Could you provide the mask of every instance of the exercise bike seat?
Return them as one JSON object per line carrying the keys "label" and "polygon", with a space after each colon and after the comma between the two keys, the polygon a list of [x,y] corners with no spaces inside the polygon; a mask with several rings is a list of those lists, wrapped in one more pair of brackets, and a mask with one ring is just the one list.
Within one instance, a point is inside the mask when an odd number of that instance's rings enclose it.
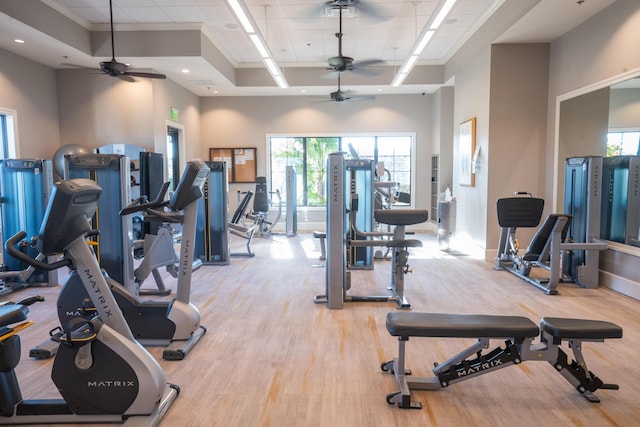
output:
{"label": "exercise bike seat", "polygon": [[427,221],[428,217],[428,210],[415,209],[411,210],[397,209],[376,209],[374,213],[375,220],[380,223],[390,225],[397,225],[397,226],[418,224]]}
{"label": "exercise bike seat", "polygon": [[[0,328],[12,324],[26,320],[29,310],[26,306],[19,304],[5,304],[0,306]],[[2,332],[1,328],[0,332]]]}

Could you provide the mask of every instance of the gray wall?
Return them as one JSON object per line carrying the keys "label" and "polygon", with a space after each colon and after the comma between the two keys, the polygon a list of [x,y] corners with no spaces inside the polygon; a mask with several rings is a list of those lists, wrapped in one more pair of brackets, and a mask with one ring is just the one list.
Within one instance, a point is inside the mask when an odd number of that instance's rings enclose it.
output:
{"label": "gray wall", "polygon": [[455,84],[453,130],[454,139],[453,152],[453,183],[452,192],[457,201],[456,236],[460,246],[464,247],[470,245],[485,248],[486,232],[488,170],[495,166],[489,157],[485,167],[475,174],[475,187],[459,186],[459,152],[458,147],[459,125],[476,116],[476,146],[480,146],[483,153],[489,153],[489,122],[490,114],[489,110],[491,54],[489,45],[484,47],[466,66],[461,68],[455,75]]}
{"label": "gray wall", "polygon": [[636,129],[640,128],[640,88],[632,89],[611,89],[610,93],[609,114],[609,118],[608,125],[609,129]]}
{"label": "gray wall", "polygon": [[[500,230],[497,222],[496,205],[498,199],[513,196],[516,191],[528,191],[537,197],[544,198],[544,153],[546,138],[546,113],[548,81],[549,44],[525,44],[507,45],[492,45],[491,54],[491,82],[499,81],[501,85],[491,85],[488,154],[490,160],[488,172],[486,225],[487,229],[486,247],[488,259],[493,259],[495,255],[492,249],[497,248]],[[520,229],[517,234],[522,243],[529,241],[535,230]],[[495,167],[497,161],[501,166]]]}
{"label": "gray wall", "polygon": [[26,158],[51,158],[60,145],[57,97],[56,74],[53,69],[7,51],[0,49],[0,108],[12,110],[17,112],[17,134],[19,149],[19,157]]}
{"label": "gray wall", "polygon": [[[546,166],[547,180],[545,184],[545,200],[558,202],[556,209],[561,210],[562,175],[556,174],[564,160],[565,148],[560,137],[565,135],[560,105],[575,97],[601,90],[606,94],[610,85],[619,81],[640,75],[640,51],[637,47],[637,40],[640,40],[640,3],[635,0],[620,0],[551,44],[551,60],[549,70],[548,123],[547,129]],[[640,283],[635,274],[628,274],[629,271],[637,271],[637,267],[640,263],[640,252],[636,248],[626,247],[610,244],[609,249],[601,258],[600,284],[605,285],[631,296],[640,299]],[[601,113],[601,122],[589,125],[601,134],[608,126],[608,96],[602,96],[606,109],[602,105],[594,108]],[[585,147],[586,154],[591,154],[596,147]],[[598,136],[584,139],[592,143]],[[603,142],[599,140],[600,148]]]}
{"label": "gray wall", "polygon": [[640,50],[637,46],[637,40],[640,40],[640,2],[633,0],[619,0],[612,5],[552,43],[550,54],[547,139],[546,156],[546,174],[548,178],[545,184],[545,193],[547,201],[560,200],[561,196],[556,193],[556,183],[553,178],[563,160],[558,154],[559,138],[559,102],[607,86],[617,79],[640,75]]}

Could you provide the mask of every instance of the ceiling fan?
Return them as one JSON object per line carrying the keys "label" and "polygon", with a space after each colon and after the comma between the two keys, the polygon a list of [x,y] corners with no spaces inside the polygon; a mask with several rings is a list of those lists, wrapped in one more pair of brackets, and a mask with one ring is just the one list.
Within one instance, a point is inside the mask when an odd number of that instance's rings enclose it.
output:
{"label": "ceiling fan", "polygon": [[338,87],[336,91],[330,93],[330,100],[321,102],[332,102],[345,103],[353,101],[359,101],[374,100],[376,96],[372,95],[355,95],[353,91],[347,90],[341,90],[340,74],[338,74]]}
{"label": "ceiling fan", "polygon": [[[115,57],[114,31],[113,20],[113,15],[112,0],[109,0],[110,22],[110,32],[112,56],[111,60],[100,62],[100,71],[103,73],[113,77],[117,77],[123,80],[131,82],[135,82],[134,76],[135,77],[162,79],[166,79],[166,75],[162,74],[128,70],[129,65],[117,61]],[[64,64],[76,67],[86,68],[73,64]]]}
{"label": "ceiling fan", "polygon": [[327,6],[334,7],[339,9],[339,32],[334,35],[338,38],[338,56],[332,57],[328,59],[329,66],[327,70],[340,73],[346,71],[350,71],[362,74],[375,74],[375,72],[371,70],[365,70],[361,68],[373,64],[383,63],[385,61],[378,59],[372,59],[355,62],[353,58],[343,55],[342,50],[342,39],[343,35],[342,30],[342,15],[343,8],[353,6],[361,2],[358,0],[337,0],[327,3]]}

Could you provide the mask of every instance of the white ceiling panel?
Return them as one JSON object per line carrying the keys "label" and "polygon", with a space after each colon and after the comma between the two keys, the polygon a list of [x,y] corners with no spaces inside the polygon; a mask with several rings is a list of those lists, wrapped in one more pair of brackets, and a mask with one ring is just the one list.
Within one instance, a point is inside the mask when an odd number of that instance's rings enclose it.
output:
{"label": "white ceiling panel", "polygon": [[[200,56],[174,57],[170,55],[150,57],[144,54],[131,59],[137,66],[165,73],[177,82],[201,95],[210,95],[210,90],[201,87],[215,85],[226,90],[225,94],[232,95],[235,89],[232,78],[226,79],[216,67],[228,70],[229,64],[234,67],[264,69],[261,58],[224,0],[113,0],[113,14],[116,31],[182,30],[186,28],[200,30],[219,52],[212,56],[203,50]],[[321,0],[239,0],[245,5],[272,54],[281,67],[316,67],[325,72],[328,58],[338,54],[338,41],[335,35],[339,30],[339,20],[335,17],[324,17],[328,2]],[[423,28],[442,6],[445,0],[350,0],[355,9],[355,17],[349,17],[351,10],[345,10],[342,24],[343,40],[342,52],[356,61],[377,58],[386,61],[388,69],[398,68],[409,54]],[[588,0],[578,6],[575,0],[527,0],[532,5],[530,12],[512,26],[498,41],[503,42],[549,41],[569,30],[611,4],[615,0]],[[62,64],[70,62],[88,66],[97,66],[98,59],[46,34],[53,34],[49,29],[38,28],[3,15],[0,2],[0,47],[57,68],[66,68]],[[458,0],[452,10],[420,57],[418,64],[443,64],[497,8],[525,0]],[[109,0],[39,0],[43,5],[71,19],[87,31],[105,30],[109,21]],[[372,90],[365,77],[347,76],[350,84],[361,85]],[[256,88],[255,94],[282,93],[275,85],[271,88]],[[29,40],[22,47],[11,43],[16,33]],[[383,88],[386,93],[405,91],[409,88],[390,88],[390,81]],[[156,33],[139,34],[146,43],[153,39]],[[235,94],[251,94],[251,88],[236,88]],[[190,68],[188,77],[173,71]],[[416,86],[413,90],[424,91],[434,86]],[[302,87],[295,87],[287,94],[299,93]],[[152,52],[162,52],[162,46],[153,46]],[[193,51],[195,46],[185,46],[185,50]],[[189,38],[200,43],[199,36]]]}

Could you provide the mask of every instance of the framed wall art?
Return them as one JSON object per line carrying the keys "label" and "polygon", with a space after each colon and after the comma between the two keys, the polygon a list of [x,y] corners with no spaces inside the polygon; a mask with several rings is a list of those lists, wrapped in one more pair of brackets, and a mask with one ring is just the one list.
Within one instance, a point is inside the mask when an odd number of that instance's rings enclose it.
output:
{"label": "framed wall art", "polygon": [[466,186],[473,187],[475,184],[475,174],[473,170],[473,157],[476,147],[475,134],[476,136],[476,118],[474,117],[469,120],[462,122],[459,128],[459,137],[458,141],[459,149],[459,184],[462,186]]}

